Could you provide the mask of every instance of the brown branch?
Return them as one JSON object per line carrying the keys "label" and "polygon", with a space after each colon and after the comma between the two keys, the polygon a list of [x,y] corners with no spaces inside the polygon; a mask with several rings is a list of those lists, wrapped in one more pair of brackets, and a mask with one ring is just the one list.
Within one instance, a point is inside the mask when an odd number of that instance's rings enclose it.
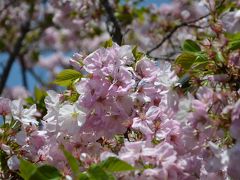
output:
{"label": "brown branch", "polygon": [[[169,39],[170,39],[173,34],[179,29],[186,26],[192,27],[196,27],[193,25],[191,25],[211,15],[212,13],[213,12],[209,12],[209,13],[194,20],[188,21],[189,22],[184,22],[176,26],[168,33],[166,35],[156,46],[146,52],[147,55],[149,55],[154,51],[159,48]],[[216,10],[218,9],[224,4],[225,0],[222,0],[216,8]]]}
{"label": "brown branch", "polygon": [[156,61],[162,60],[167,61],[169,61],[170,62],[175,60],[175,58],[165,57],[152,57],[153,60]]}
{"label": "brown branch", "polygon": [[14,47],[14,49],[12,53],[10,53],[10,55],[6,65],[4,69],[3,73],[1,77],[0,88],[0,94],[1,94],[4,88],[8,77],[12,66],[17,56],[20,51],[22,44],[23,41],[28,31],[29,27],[30,22],[29,24],[29,22],[27,23],[23,26],[21,31],[21,35],[18,39]]}
{"label": "brown branch", "polygon": [[25,63],[23,56],[19,56],[19,59],[21,67],[21,72],[23,85],[28,91],[28,89],[27,74],[26,75],[27,71]]}
{"label": "brown branch", "polygon": [[21,33],[14,46],[13,52],[11,52],[6,65],[3,72],[1,76],[0,87],[0,95],[1,95],[6,84],[7,80],[8,77],[13,64],[21,49],[23,41],[26,35],[29,32],[31,20],[32,13],[33,15],[34,4],[32,3],[29,10],[30,14],[29,18],[25,24],[21,27]]}
{"label": "brown branch", "polygon": [[207,14],[199,18],[188,22],[184,22],[176,26],[168,33],[166,35],[160,42],[159,44],[158,44],[154,47],[152,49],[148,50],[146,54],[149,55],[154,51],[162,46],[165,42],[166,41],[171,38],[171,37],[176,31],[182,27],[189,26],[193,23],[195,23],[209,16],[210,14],[211,13]]}
{"label": "brown branch", "polygon": [[163,55],[156,57],[148,55],[148,57],[154,60],[155,61],[161,60],[170,61],[174,61],[175,60],[174,56],[179,53],[181,52],[175,51],[172,52],[168,54],[164,55]]}
{"label": "brown branch", "polygon": [[[114,11],[110,4],[108,0],[100,0],[100,2],[104,8],[107,14],[108,19],[107,23],[108,27],[107,27],[109,32],[111,36],[113,41],[117,43],[119,45],[121,45],[123,36],[121,32],[121,29],[119,24],[115,16],[114,15]],[[111,22],[112,24],[112,29],[111,32],[109,26]]]}

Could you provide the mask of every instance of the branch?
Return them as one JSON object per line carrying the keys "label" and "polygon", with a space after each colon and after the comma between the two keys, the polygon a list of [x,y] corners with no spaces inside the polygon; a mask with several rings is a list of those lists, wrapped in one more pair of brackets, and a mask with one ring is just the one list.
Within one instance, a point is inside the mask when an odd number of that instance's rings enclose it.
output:
{"label": "branch", "polygon": [[148,50],[146,54],[149,55],[154,51],[162,46],[165,42],[166,41],[171,38],[171,37],[178,29],[182,27],[189,26],[193,23],[195,23],[209,16],[210,14],[211,13],[207,14],[199,18],[188,22],[184,22],[176,26],[164,37],[163,38],[160,42],[160,43],[156,45],[156,46],[149,50]]}
{"label": "branch", "polygon": [[162,60],[171,62],[175,60],[175,58],[163,57],[152,57],[153,60],[156,61]]}
{"label": "branch", "polygon": [[113,41],[117,43],[119,45],[121,45],[123,36],[121,32],[121,29],[119,24],[117,20],[114,15],[114,12],[108,0],[100,0],[100,2],[104,8],[107,14],[108,18],[107,24],[109,25],[111,22],[113,26],[112,29],[111,33],[108,26],[108,30],[110,34],[112,37]]}
{"label": "branch", "polygon": [[21,31],[21,35],[18,39],[14,47],[14,49],[12,53],[10,53],[10,55],[6,65],[2,74],[0,85],[0,94],[1,94],[4,88],[8,77],[12,66],[15,60],[17,55],[18,55],[22,45],[22,43],[28,31],[29,27],[30,22],[29,24],[29,22],[27,23],[23,26]]}
{"label": "branch", "polygon": [[[149,55],[154,51],[162,46],[166,40],[170,39],[171,37],[179,28],[187,26],[192,27],[196,27],[193,25],[192,24],[197,22],[211,15],[212,13],[213,12],[209,12],[209,13],[194,20],[186,22],[184,22],[176,26],[168,33],[166,35],[161,41],[161,42],[151,49],[146,52],[147,55]],[[222,0],[220,4],[215,8],[218,9],[224,4],[225,0]]]}
{"label": "branch", "polygon": [[161,60],[170,61],[174,61],[175,60],[174,56],[179,53],[181,52],[175,51],[172,52],[168,54],[164,55],[162,55],[157,57],[151,56],[149,54],[149,57],[155,61]]}
{"label": "branch", "polygon": [[12,66],[21,49],[23,41],[30,28],[31,17],[33,12],[34,7],[32,2],[30,9],[29,8],[30,16],[28,20],[21,28],[21,34],[17,40],[13,50],[13,52],[11,52],[8,60],[1,77],[0,86],[0,96],[2,93],[4,88]]}
{"label": "branch", "polygon": [[21,67],[21,74],[22,76],[23,86],[28,90],[27,73],[26,75],[27,70],[25,64],[24,58],[21,56],[20,55],[19,59]]}

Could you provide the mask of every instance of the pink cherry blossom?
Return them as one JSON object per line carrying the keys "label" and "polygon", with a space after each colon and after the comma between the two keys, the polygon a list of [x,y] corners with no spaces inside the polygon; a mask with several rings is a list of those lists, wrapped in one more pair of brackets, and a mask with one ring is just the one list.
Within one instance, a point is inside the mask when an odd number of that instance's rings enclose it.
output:
{"label": "pink cherry blossom", "polygon": [[10,100],[9,99],[0,97],[0,115],[4,115],[3,116],[7,115],[11,112],[10,105]]}

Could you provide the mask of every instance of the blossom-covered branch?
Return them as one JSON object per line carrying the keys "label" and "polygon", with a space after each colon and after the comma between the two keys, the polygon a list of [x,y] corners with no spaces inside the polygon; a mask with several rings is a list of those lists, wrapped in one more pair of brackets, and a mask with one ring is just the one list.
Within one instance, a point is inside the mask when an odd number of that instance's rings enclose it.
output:
{"label": "blossom-covered branch", "polygon": [[[140,8],[132,4],[136,2],[127,1],[118,5],[119,1],[111,1],[111,5],[116,8],[115,18],[120,21],[123,32],[128,29],[123,42],[134,43],[138,45],[120,45],[108,39],[102,46],[98,47],[104,38],[97,39],[96,45],[93,40],[96,34],[102,36],[105,26],[101,26],[102,20],[108,15],[93,1],[84,1],[52,0],[50,5],[47,23],[43,25],[46,29],[35,27],[25,35],[24,43],[33,45],[27,51],[24,45],[19,55],[25,63],[27,58],[35,60],[38,65],[50,70],[55,77],[51,84],[61,86],[60,91],[52,89],[47,85],[47,90],[35,88],[32,96],[25,92],[11,93],[10,89],[5,97],[0,97],[0,115],[3,121],[0,131],[0,179],[35,179],[39,177],[46,179],[124,179],[141,180],[150,179],[189,180],[193,179],[208,180],[240,180],[240,175],[240,101],[240,25],[240,2],[220,3],[222,7],[218,9],[217,1],[197,1],[173,0],[171,4],[160,7]],[[36,74],[31,63],[26,64],[26,69],[41,83],[43,78]],[[56,51],[43,57],[39,51],[50,47]],[[166,38],[158,47],[146,55],[145,50],[155,47],[155,43]],[[76,51],[69,61],[65,60],[69,50]],[[15,18],[7,23],[14,23]],[[165,60],[158,61],[161,57]],[[83,28],[87,31],[78,30]],[[64,67],[68,68],[60,71]]]}

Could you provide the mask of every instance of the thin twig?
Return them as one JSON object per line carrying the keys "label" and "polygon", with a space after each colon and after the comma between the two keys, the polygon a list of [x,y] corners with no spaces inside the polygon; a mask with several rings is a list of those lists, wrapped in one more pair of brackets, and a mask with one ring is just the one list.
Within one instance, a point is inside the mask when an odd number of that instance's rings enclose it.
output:
{"label": "thin twig", "polygon": [[146,54],[148,55],[154,51],[162,46],[165,42],[166,41],[171,38],[171,37],[179,28],[183,27],[188,26],[193,23],[195,23],[209,16],[210,14],[210,13],[208,14],[203,16],[199,18],[188,22],[184,22],[176,26],[164,37],[163,38],[160,43],[156,45],[156,46],[149,50],[148,50]]}
{"label": "thin twig", "polygon": [[[194,20],[188,21],[189,22],[184,22],[176,26],[168,33],[166,35],[156,46],[146,52],[147,55],[149,55],[154,51],[159,48],[164,44],[166,40],[170,39],[173,34],[180,28],[187,26],[191,27],[195,27],[192,24],[197,22],[211,15],[212,13],[213,12],[209,12],[209,13]],[[224,4],[225,0],[222,0],[220,4],[215,8],[218,9]]]}
{"label": "thin twig", "polygon": [[153,57],[151,58],[155,61],[163,60],[164,61],[169,61],[170,62],[176,60],[174,58],[162,57]]}
{"label": "thin twig", "polygon": [[121,45],[123,36],[121,32],[121,29],[119,24],[115,16],[114,15],[114,11],[110,4],[108,0],[100,0],[100,2],[104,8],[107,14],[108,18],[108,26],[111,21],[112,25],[112,29],[111,32],[109,27],[107,27],[107,28],[109,32],[112,37],[112,40],[118,44],[119,45]]}
{"label": "thin twig", "polygon": [[161,60],[170,61],[174,61],[175,59],[175,55],[179,54],[181,52],[177,50],[175,51],[173,51],[169,53],[164,55],[160,55],[156,57],[151,55],[148,55],[148,57],[155,61]]}

